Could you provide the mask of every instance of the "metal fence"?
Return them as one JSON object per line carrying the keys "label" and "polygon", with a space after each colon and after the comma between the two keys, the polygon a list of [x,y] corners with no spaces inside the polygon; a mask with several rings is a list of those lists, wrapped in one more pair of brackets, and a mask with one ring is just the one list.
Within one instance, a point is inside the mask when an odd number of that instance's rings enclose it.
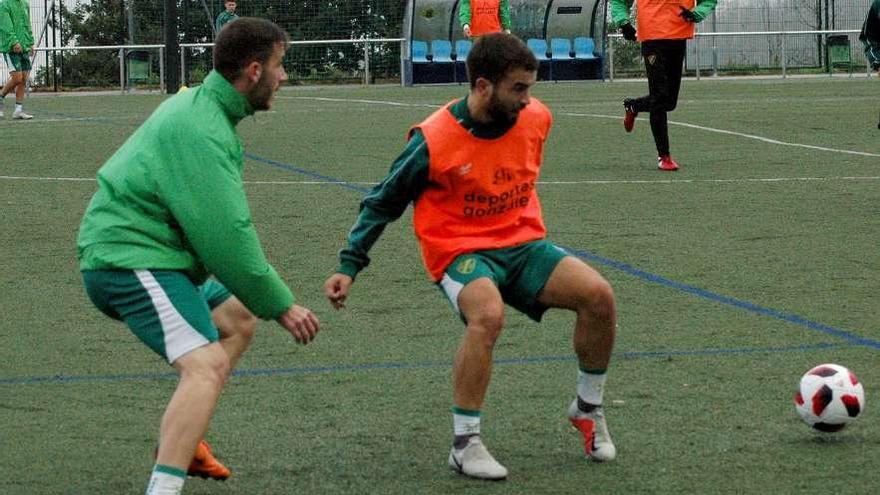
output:
{"label": "metal fence", "polygon": [[[711,16],[699,25],[697,38],[688,43],[686,70],[692,75],[774,74],[784,77],[795,74],[858,72],[866,65],[861,44],[856,38],[871,0],[731,0],[720,2]],[[155,45],[162,44],[164,0],[30,0],[34,33],[48,26],[30,77],[35,88],[57,90],[80,88],[144,87],[160,89],[163,73],[170,62]],[[287,30],[295,41],[285,62],[294,84],[395,82],[400,80],[401,26],[405,0],[327,0],[320,2],[291,2],[284,0],[256,0],[241,4],[239,14],[267,16]],[[210,47],[213,37],[212,22],[222,7],[222,0],[178,0],[181,82],[198,82],[210,68]],[[641,77],[645,73],[636,43],[625,43],[612,32],[606,39],[606,77]],[[5,82],[9,71],[0,57],[0,83]],[[836,57],[847,51],[852,63],[842,64]]]}

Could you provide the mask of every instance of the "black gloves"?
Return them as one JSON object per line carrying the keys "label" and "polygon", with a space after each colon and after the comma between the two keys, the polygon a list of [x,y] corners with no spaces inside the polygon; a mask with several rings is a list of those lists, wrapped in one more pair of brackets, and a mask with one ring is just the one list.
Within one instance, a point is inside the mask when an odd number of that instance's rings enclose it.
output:
{"label": "black gloves", "polygon": [[694,13],[690,10],[684,7],[679,7],[682,8],[679,15],[686,21],[694,23],[698,22],[698,20]]}
{"label": "black gloves", "polygon": [[636,31],[634,27],[630,23],[626,23],[619,27],[624,39],[631,41],[636,41]]}

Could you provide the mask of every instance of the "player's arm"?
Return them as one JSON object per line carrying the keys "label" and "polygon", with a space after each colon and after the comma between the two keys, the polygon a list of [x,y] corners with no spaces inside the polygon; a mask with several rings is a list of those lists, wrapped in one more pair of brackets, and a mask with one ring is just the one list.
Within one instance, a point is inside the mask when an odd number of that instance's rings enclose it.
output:
{"label": "player's arm", "polygon": [[0,46],[0,52],[7,52],[11,54],[13,46],[19,43],[15,33],[14,27],[9,9],[5,2],[0,1],[0,39],[6,40],[6,46]]}
{"label": "player's arm", "polygon": [[464,31],[464,34],[470,38],[470,26],[472,17],[471,12],[470,0],[461,0],[459,7],[459,19],[460,25]]}
{"label": "player's arm", "polygon": [[696,5],[692,11],[693,22],[700,22],[706,18],[715,8],[718,0],[699,0]]}
{"label": "player's arm", "polygon": [[622,25],[630,23],[630,13],[633,1],[634,0],[611,0],[610,3],[611,9],[612,23],[616,28],[620,28]]}
{"label": "player's arm", "polygon": [[203,132],[194,137],[184,137],[169,144],[166,148],[173,151],[178,163],[160,179],[159,192],[192,247],[210,273],[214,274],[249,310],[262,319],[276,319],[287,311],[294,303],[293,295],[266,258],[255,229],[242,185],[240,164],[222,141]]}
{"label": "player's arm", "polygon": [[499,13],[500,21],[503,31],[510,32],[512,23],[511,22],[510,8],[510,4],[509,0],[500,0]]}
{"label": "player's arm", "polygon": [[336,309],[343,307],[349,289],[358,273],[370,264],[369,251],[381,235],[387,225],[400,217],[410,203],[417,199],[423,190],[427,187],[429,178],[429,160],[427,147],[422,132],[415,130],[408,144],[400,156],[394,162],[389,173],[362,201],[357,219],[348,236],[348,246],[339,252],[340,265],[336,273],[325,282],[325,294]]}

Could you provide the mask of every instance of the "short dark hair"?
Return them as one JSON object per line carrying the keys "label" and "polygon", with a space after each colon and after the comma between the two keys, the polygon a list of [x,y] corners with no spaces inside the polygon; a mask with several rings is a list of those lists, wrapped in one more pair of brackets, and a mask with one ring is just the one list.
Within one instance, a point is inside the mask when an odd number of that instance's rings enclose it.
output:
{"label": "short dark hair", "polygon": [[538,62],[531,50],[516,36],[504,33],[493,33],[481,36],[477,39],[467,57],[467,72],[471,88],[475,88],[477,79],[481,77],[487,79],[493,84],[498,84],[512,69],[521,69],[535,72],[538,68]]}
{"label": "short dark hair", "polygon": [[277,43],[286,43],[290,40],[288,34],[277,25],[266,19],[250,17],[240,17],[224,25],[217,35],[214,46],[213,57],[214,68],[229,81],[233,82],[239,78],[244,68],[252,62],[266,63],[274,52]]}

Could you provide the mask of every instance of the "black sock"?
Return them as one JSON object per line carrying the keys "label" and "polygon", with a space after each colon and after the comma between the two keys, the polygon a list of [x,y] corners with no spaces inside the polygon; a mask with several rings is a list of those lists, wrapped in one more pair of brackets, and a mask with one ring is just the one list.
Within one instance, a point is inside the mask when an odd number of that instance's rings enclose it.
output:
{"label": "black sock", "polygon": [[585,413],[589,413],[601,406],[599,405],[590,404],[584,401],[578,396],[577,401],[578,411]]}

